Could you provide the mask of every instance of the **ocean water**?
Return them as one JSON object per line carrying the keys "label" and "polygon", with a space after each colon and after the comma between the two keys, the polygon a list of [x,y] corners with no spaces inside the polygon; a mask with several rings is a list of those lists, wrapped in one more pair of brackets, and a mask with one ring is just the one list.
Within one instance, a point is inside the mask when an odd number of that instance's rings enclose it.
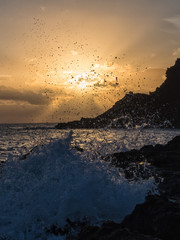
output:
{"label": "ocean water", "polygon": [[[165,144],[174,137],[180,134],[179,130],[158,130],[160,129],[146,130],[139,129],[133,130],[113,130],[109,129],[93,130],[59,130],[55,129],[53,124],[31,124],[27,125],[0,125],[0,147],[1,161],[5,162],[0,179],[0,239],[24,240],[37,239],[65,239],[61,236],[56,237],[50,234],[48,236],[45,230],[53,224],[63,228],[66,223],[67,217],[73,221],[81,220],[85,217],[93,224],[97,225],[106,220],[110,219],[119,222],[128,214],[132,212],[137,203],[142,203],[148,193],[156,188],[153,178],[136,182],[128,182],[120,172],[115,168],[109,166],[109,164],[101,160],[101,156],[118,151],[125,151],[135,148],[139,149],[145,144],[154,144],[158,143]],[[21,159],[24,154],[27,154],[24,160]],[[82,148],[83,152],[77,149]]]}

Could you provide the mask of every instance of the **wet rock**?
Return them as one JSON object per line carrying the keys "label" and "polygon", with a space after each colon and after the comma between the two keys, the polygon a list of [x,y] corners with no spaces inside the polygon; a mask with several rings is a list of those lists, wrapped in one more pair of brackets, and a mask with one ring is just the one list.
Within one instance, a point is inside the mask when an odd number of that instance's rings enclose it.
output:
{"label": "wet rock", "polygon": [[[82,228],[77,239],[81,240],[85,239],[90,240],[122,240],[134,240],[147,239],[178,240],[180,236],[180,177],[180,137],[179,135],[165,145],[156,145],[154,146],[150,145],[142,147],[140,150],[134,150],[127,152],[115,153],[104,158],[104,159],[117,167],[121,168],[128,172],[128,173],[131,178],[132,162],[136,168],[139,164],[139,163],[146,160],[147,162],[151,163],[150,168],[153,168],[156,172],[153,172],[153,176],[157,172],[163,181],[159,183],[158,187],[159,191],[159,195],[151,195],[146,197],[145,203],[136,205],[135,210],[120,223],[115,223],[111,221],[106,222],[99,227],[89,226]],[[137,171],[141,171],[139,167]]]}
{"label": "wet rock", "polygon": [[158,238],[154,238],[154,237],[141,234],[137,232],[132,232],[127,228],[122,227],[121,224],[113,223],[115,222],[107,221],[109,222],[105,222],[101,227],[88,227],[82,230],[77,238],[79,240],[85,240],[83,239],[90,240],[158,240]]}
{"label": "wet rock", "polygon": [[[121,152],[110,155],[103,157],[104,160],[109,162],[113,165],[124,170],[126,176],[129,180],[128,174],[131,175],[131,172],[137,174],[145,179],[147,173],[147,177],[153,175],[154,177],[155,173],[160,173],[161,176],[169,179],[172,177],[177,179],[176,184],[179,183],[180,167],[180,136],[176,136],[173,140],[169,141],[166,145],[162,145],[158,144],[154,146],[150,145],[143,146],[140,150],[133,150],[126,152]],[[153,165],[156,169],[152,168]]]}
{"label": "wet rock", "polygon": [[54,225],[54,224],[49,227],[44,228],[46,235],[53,236],[63,236],[67,239],[65,240],[71,240],[76,239],[77,233],[82,231],[82,229],[86,229],[88,225],[90,229],[91,228],[93,228],[87,224],[89,224],[86,218],[85,218],[80,221],[71,221],[68,217],[66,220],[66,225],[62,228],[57,225]]}
{"label": "wet rock", "polygon": [[166,171],[162,173],[163,181],[159,183],[159,184],[158,188],[160,193],[162,196],[166,196],[170,201],[179,202],[180,202],[180,173],[179,171],[177,172],[172,171],[168,172]]}
{"label": "wet rock", "polygon": [[83,152],[84,150],[84,149],[78,146],[76,146],[73,148],[80,152]]}
{"label": "wet rock", "polygon": [[125,227],[126,227],[132,231],[140,232],[140,233],[159,237],[161,239],[167,240],[172,239],[174,240],[179,239],[180,233],[179,222],[180,224],[180,211],[179,204],[168,201],[168,199],[161,196],[149,196],[144,204],[137,205],[133,213],[125,218],[121,225]]}

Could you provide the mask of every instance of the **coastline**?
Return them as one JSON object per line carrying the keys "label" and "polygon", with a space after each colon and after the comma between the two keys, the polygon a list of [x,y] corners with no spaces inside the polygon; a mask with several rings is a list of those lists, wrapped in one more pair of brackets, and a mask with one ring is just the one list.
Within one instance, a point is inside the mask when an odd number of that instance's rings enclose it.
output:
{"label": "coastline", "polygon": [[[154,145],[146,145],[140,148],[139,150],[135,149],[117,152],[113,150],[113,153],[101,157],[102,162],[107,163],[106,165],[111,170],[111,165],[124,172],[124,176],[130,184],[141,180],[142,179],[145,181],[154,177],[157,185],[158,183],[158,194],[152,195],[147,195],[145,202],[137,205],[132,213],[124,218],[123,222],[104,221],[101,226],[92,226],[85,217],[78,222],[73,222],[73,219],[67,219],[67,223],[63,229],[58,224],[49,226],[46,224],[44,230],[48,239],[52,237],[57,237],[71,240],[76,239],[80,240],[84,239],[91,240],[108,240],[125,239],[129,240],[152,239],[160,239],[164,240],[171,239],[179,239],[179,228],[178,228],[180,208],[180,191],[180,136],[177,136],[166,144],[162,145],[158,144]],[[21,159],[17,166],[20,166],[15,170],[17,171],[22,164],[26,176],[29,166],[35,168],[36,173],[37,163],[40,168],[44,166],[45,162],[41,159],[42,163],[35,160],[37,149],[37,156],[40,156],[44,151],[51,152],[49,156],[54,156],[54,147],[52,148],[47,146],[43,151],[40,146],[26,154]],[[77,152],[83,153],[84,149],[75,145],[70,147],[75,153]],[[63,149],[71,156],[70,149],[63,145]],[[73,133],[72,130],[65,142],[70,141]],[[61,170],[61,163],[54,158],[55,163],[59,165]],[[102,169],[99,169],[97,174],[101,174]],[[57,169],[56,170],[49,173],[50,175],[55,173]],[[74,165],[74,158],[72,154],[72,162]],[[46,164],[51,164],[47,158]],[[108,176],[104,175],[101,177],[105,178]],[[31,158],[34,162],[31,165]],[[53,141],[50,146],[54,146]],[[59,148],[56,142],[57,148],[58,150]],[[57,154],[61,155],[61,151]],[[94,195],[98,198],[99,195]],[[55,166],[52,165],[53,170]],[[76,159],[75,162],[80,160]],[[39,193],[41,195],[41,189]],[[85,207],[87,207],[85,201]],[[38,184],[39,180],[37,179]]]}
{"label": "coastline", "polygon": [[[75,239],[80,240],[86,239],[89,240],[102,240],[109,239],[116,240],[114,239],[125,240],[155,239],[170,240],[168,239],[178,240],[180,235],[179,223],[180,221],[180,137],[179,135],[165,145],[145,146],[139,150],[133,150],[128,152],[112,154],[110,162],[115,166],[123,168],[126,170],[132,162],[140,164],[143,159],[152,166],[155,167],[154,173],[158,175],[158,178],[163,178],[162,183],[160,180],[158,187],[159,195],[150,195],[146,197],[146,201],[142,204],[138,204],[130,215],[126,216],[124,220],[120,223],[116,223],[112,221],[105,222],[99,227],[87,226],[81,230],[80,235]],[[110,159],[109,155],[105,160]],[[142,173],[140,177],[143,177]]]}

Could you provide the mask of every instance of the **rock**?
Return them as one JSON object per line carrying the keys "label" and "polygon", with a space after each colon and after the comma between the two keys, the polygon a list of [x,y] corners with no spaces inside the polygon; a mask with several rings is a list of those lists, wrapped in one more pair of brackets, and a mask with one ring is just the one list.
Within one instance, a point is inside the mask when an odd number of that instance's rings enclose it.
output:
{"label": "rock", "polygon": [[[115,153],[104,158],[104,160],[109,161],[117,167],[122,168],[128,172],[129,176],[131,175],[132,163],[137,167],[141,161],[146,160],[153,165],[161,178],[163,177],[164,181],[159,184],[158,188],[160,194],[147,196],[145,203],[136,205],[135,210],[120,223],[115,223],[111,221],[105,222],[99,227],[91,226],[87,226],[81,229],[79,236],[75,239],[80,240],[122,240],[148,240],[152,239],[173,240],[178,240],[180,235],[180,229],[179,225],[180,221],[180,164],[179,166],[180,158],[180,137],[179,135],[165,145],[158,144],[154,146],[150,145],[142,147],[140,150],[133,150],[126,152]],[[141,171],[139,167],[137,171]],[[154,171],[152,175],[155,175]]]}
{"label": "rock", "polygon": [[[113,165],[123,170],[127,179],[131,180],[135,180],[141,177],[141,178],[145,179],[154,176],[159,184],[159,189],[160,193],[165,195],[169,198],[176,199],[180,197],[180,136],[176,136],[173,140],[169,141],[166,145],[162,145],[158,144],[154,146],[150,145],[145,146],[138,150],[133,150],[126,152],[115,153],[102,158],[107,161],[108,161]],[[161,180],[163,177],[163,183]]]}
{"label": "rock", "polygon": [[80,152],[83,152],[84,150],[84,149],[78,146],[76,146],[73,148]]}
{"label": "rock", "polygon": [[180,87],[180,59],[179,57],[176,61],[175,65],[167,69],[166,74],[166,79],[164,83],[158,88],[156,89],[156,93],[158,93],[162,99],[163,99],[167,102],[169,102],[173,104],[174,105],[179,105],[180,101],[179,91]]}
{"label": "rock", "polygon": [[78,238],[77,236],[77,240],[85,240],[83,239],[90,240],[158,240],[158,238],[154,238],[154,237],[141,234],[137,232],[132,232],[128,229],[120,226],[122,225],[109,221],[104,223],[103,223],[101,227],[90,227],[90,226],[82,230],[84,231],[80,232]]}
{"label": "rock", "polygon": [[110,161],[112,165],[114,165],[117,167],[125,169],[135,165],[138,166],[142,163],[146,161],[147,165],[152,165],[161,169],[171,171],[169,170],[176,171],[180,171],[180,136],[176,136],[173,140],[169,141],[166,145],[162,145],[158,144],[154,146],[150,145],[143,146],[140,150],[134,150],[136,149],[126,152],[122,152],[116,153],[102,157],[105,161]]}
{"label": "rock", "polygon": [[160,196],[149,196],[144,204],[137,205],[133,213],[125,218],[121,225],[128,228],[132,231],[134,231],[142,233],[142,234],[156,236],[164,240],[170,240],[168,239],[178,240],[180,235],[180,230],[179,226],[180,220],[180,211],[179,204],[170,202],[167,198],[164,198]]}
{"label": "rock", "polygon": [[170,201],[180,202],[180,172],[168,171],[167,173],[166,171],[162,173],[163,181],[159,183],[159,186],[158,186],[160,194],[167,197]]}
{"label": "rock", "polygon": [[87,226],[83,229],[81,231],[76,239],[79,240],[117,240],[147,240],[156,240],[160,239],[167,240],[171,239],[174,240],[178,240],[180,235],[180,230],[179,226],[180,218],[180,211],[179,204],[168,201],[168,199],[160,196],[154,195],[156,196],[148,196],[145,203],[137,205],[133,213],[128,216],[124,219],[122,223],[115,223],[111,221],[105,222],[100,227],[94,226]]}

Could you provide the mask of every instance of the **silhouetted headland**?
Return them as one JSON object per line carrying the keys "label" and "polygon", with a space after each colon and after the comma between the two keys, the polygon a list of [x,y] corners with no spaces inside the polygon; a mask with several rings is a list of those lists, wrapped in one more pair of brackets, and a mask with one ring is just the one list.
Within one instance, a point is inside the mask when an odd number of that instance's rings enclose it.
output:
{"label": "silhouetted headland", "polygon": [[153,92],[149,94],[135,94],[131,93],[127,94],[124,98],[116,102],[114,106],[110,109],[102,114],[94,118],[83,118],[79,121],[74,121],[66,123],[59,123],[55,128],[61,129],[65,129],[69,128],[74,129],[82,129],[102,128],[106,127],[115,128],[126,128],[143,127],[150,128],[154,127],[163,128],[180,128],[180,63],[180,57],[176,61],[175,65],[167,69],[166,74],[166,79],[164,83],[158,88]]}

